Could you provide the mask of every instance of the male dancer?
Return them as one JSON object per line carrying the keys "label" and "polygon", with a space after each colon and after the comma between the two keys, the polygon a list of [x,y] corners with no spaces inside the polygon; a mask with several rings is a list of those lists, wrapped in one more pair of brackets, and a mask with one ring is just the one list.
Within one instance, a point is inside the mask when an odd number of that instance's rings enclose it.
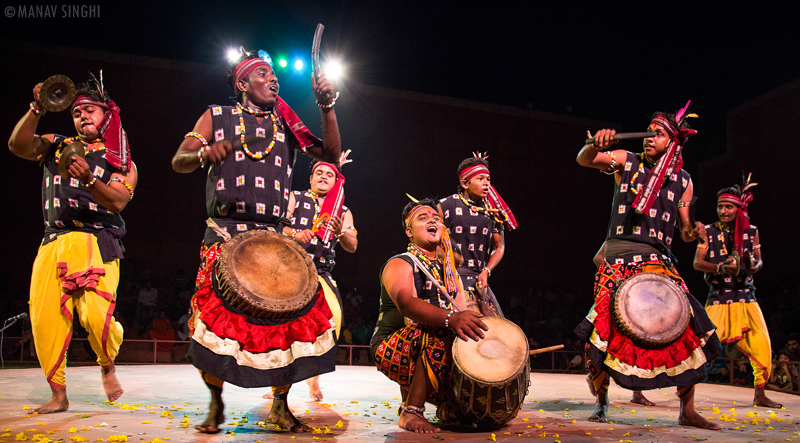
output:
{"label": "male dancer", "polygon": [[[452,418],[453,406],[450,386],[452,361],[451,346],[454,334],[467,341],[467,337],[477,341],[484,338],[483,330],[489,330],[480,319],[482,315],[470,310],[455,312],[452,300],[437,287],[441,286],[452,294],[460,294],[453,300],[462,310],[467,302],[460,289],[448,237],[432,199],[424,199],[407,204],[402,213],[404,231],[409,239],[408,252],[394,256],[385,264],[381,272],[381,288],[380,313],[371,344],[371,352],[379,371],[400,385],[403,403],[398,425],[403,428],[417,433],[431,433],[441,431],[424,418],[424,402],[431,402],[438,406],[437,415],[444,420]],[[426,270],[432,277],[424,275]],[[431,279],[438,281],[438,286]]]}
{"label": "male dancer", "polygon": [[[758,229],[749,223],[748,204],[752,199],[752,194],[746,191],[756,184],[747,182],[743,187],[737,186],[722,189],[718,193],[717,214],[720,221],[705,227],[707,238],[706,243],[698,243],[694,261],[694,269],[704,272],[704,278],[710,287],[706,308],[709,317],[717,327],[717,334],[723,343],[737,348],[750,358],[755,380],[754,404],[778,409],[783,406],[767,398],[765,391],[772,359],[770,336],[761,310],[756,300],[753,275],[763,267]],[[741,257],[741,272],[737,266],[734,251]]]}
{"label": "male dancer", "polygon": [[[243,52],[241,57],[231,65],[228,80],[238,99],[236,106],[210,106],[181,144],[172,161],[176,172],[189,173],[201,166],[209,166],[206,190],[207,209],[210,219],[201,251],[201,263],[192,304],[194,314],[191,320],[192,338],[190,348],[193,364],[199,369],[212,394],[209,415],[196,429],[204,433],[216,433],[224,419],[221,394],[224,380],[245,387],[273,387],[274,401],[267,421],[294,432],[309,430],[293,416],[287,406],[286,397],[291,384],[334,369],[336,348],[330,310],[320,294],[309,313],[282,323],[261,321],[240,312],[234,312],[221,304],[210,275],[225,240],[238,233],[255,229],[281,232],[290,192],[291,173],[297,151],[328,162],[335,162],[340,156],[340,136],[333,106],[335,102],[332,85],[323,74],[312,77],[312,88],[321,110],[323,141],[314,136],[278,94],[279,86],[268,55],[262,50],[261,55]],[[306,335],[314,335],[312,341],[278,340],[282,346],[277,350],[264,340],[248,340],[252,336],[273,337],[293,327],[307,328]],[[239,342],[235,350],[225,344],[233,341]]]}
{"label": "male dancer", "polygon": [[[705,363],[716,357],[720,346],[712,325],[699,303],[691,295],[672,264],[670,247],[675,225],[680,221],[682,241],[690,241],[704,235],[703,224],[697,223],[693,226],[689,220],[689,204],[693,195],[690,175],[682,169],[681,150],[687,139],[696,132],[690,129],[684,120],[686,111],[685,107],[676,114],[655,113],[647,130],[657,134],[644,140],[644,152],[636,154],[622,150],[600,152],[614,144],[615,130],[603,129],[594,136],[594,143],[583,146],[576,160],[583,166],[596,168],[615,176],[616,183],[613,209],[605,250],[605,262],[597,271],[595,287],[595,304],[586,319],[576,328],[576,332],[587,344],[587,358],[596,393],[596,408],[589,420],[600,422],[607,421],[609,372],[620,386],[633,390],[644,390],[677,385],[681,404],[680,424],[711,429],[720,429],[694,411],[694,384],[706,379]],[[686,332],[676,342],[661,349],[649,349],[639,346],[617,330],[610,312],[609,301],[616,288],[617,282],[642,272],[664,273],[685,291],[694,312]]]}
{"label": "male dancer", "polygon": [[512,212],[492,186],[488,164],[487,156],[476,155],[461,162],[458,167],[459,185],[457,193],[441,200],[438,206],[439,213],[454,242],[459,248],[464,259],[458,270],[466,290],[470,292],[466,297],[471,298],[476,286],[482,289],[492,301],[495,297],[488,285],[488,279],[503,257],[505,249],[504,231],[507,227],[510,231],[518,226]]}
{"label": "male dancer", "polygon": [[[343,317],[341,296],[336,283],[330,275],[335,263],[335,247],[339,243],[346,252],[355,253],[358,244],[357,231],[354,226],[352,211],[343,205],[341,216],[331,215],[332,239],[326,243],[316,233],[320,223],[325,223],[320,218],[320,209],[324,206],[326,198],[338,180],[344,180],[338,169],[348,160],[341,160],[338,165],[320,161],[313,163],[310,179],[310,188],[305,191],[294,191],[290,194],[286,218],[291,219],[291,227],[284,227],[284,233],[297,240],[313,259],[329,306],[333,312],[336,325],[337,338],[340,332]],[[319,386],[319,375],[307,380],[311,398],[316,401],[322,400],[323,396]]]}
{"label": "male dancer", "polygon": [[[30,314],[37,355],[52,392],[51,400],[34,410],[39,413],[50,413],[68,410],[65,377],[65,352],[72,337],[73,311],[77,311],[80,323],[88,333],[88,339],[101,367],[103,386],[109,401],[116,401],[124,392],[115,374],[114,361],[124,336],[122,327],[113,317],[119,274],[119,263],[124,249],[120,240],[125,234],[125,225],[120,213],[132,198],[138,178],[136,168],[131,159],[126,135],[121,126],[118,108],[95,77],[77,87],[75,99],[70,108],[77,136],[68,138],[57,134],[35,135],[38,122],[45,113],[40,96],[41,82],[34,87],[30,110],[18,121],[9,141],[10,152],[21,158],[42,163],[44,176],[42,193],[45,224],[45,235],[33,266],[30,294]],[[85,158],[78,155],[62,158],[61,151],[76,140],[85,150]],[[58,174],[60,162],[71,162],[64,177]]]}

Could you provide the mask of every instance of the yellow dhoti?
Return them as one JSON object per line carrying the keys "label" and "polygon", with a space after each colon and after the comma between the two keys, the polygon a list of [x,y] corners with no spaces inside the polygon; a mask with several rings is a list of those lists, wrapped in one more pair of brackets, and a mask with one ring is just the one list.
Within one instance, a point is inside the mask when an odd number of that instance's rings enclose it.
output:
{"label": "yellow dhoti", "polygon": [[119,260],[103,263],[95,235],[87,233],[71,232],[58,236],[55,240],[40,247],[33,267],[29,302],[34,342],[41,366],[50,385],[55,388],[65,389],[66,351],[72,337],[73,311],[77,311],[80,323],[86,329],[91,347],[98,356],[97,363],[102,366],[108,366],[116,357],[123,339],[123,328],[113,317],[116,292],[119,279]]}
{"label": "yellow dhoti", "polygon": [[771,352],[771,344],[766,324],[761,310],[757,302],[733,302],[706,305],[706,309],[709,317],[717,327],[717,334],[723,344],[735,344],[738,349],[749,358],[752,366],[755,382],[755,388],[761,388],[765,386],[768,379],[772,357]]}

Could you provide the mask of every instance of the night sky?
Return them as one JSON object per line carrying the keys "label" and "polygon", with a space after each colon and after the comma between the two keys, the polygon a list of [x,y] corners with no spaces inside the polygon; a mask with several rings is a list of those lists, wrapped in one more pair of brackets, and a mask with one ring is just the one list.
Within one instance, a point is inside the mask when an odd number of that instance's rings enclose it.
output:
{"label": "night sky", "polygon": [[[694,174],[699,162],[726,152],[726,113],[737,105],[800,78],[797,23],[800,2],[752,2],[740,8],[729,2],[639,2],[634,6],[606,6],[599,2],[486,2],[479,7],[466,7],[463,2],[360,2],[349,1],[197,2],[146,4],[136,2],[100,2],[100,18],[56,17],[52,18],[10,17],[7,7],[0,28],[3,46],[23,41],[203,63],[220,63],[227,48],[243,45],[249,49],[265,49],[273,55],[303,56],[308,61],[314,27],[321,22],[326,26],[322,46],[323,58],[339,58],[349,67],[347,81],[614,122],[630,131],[643,130],[653,110],[675,111],[691,99],[692,109],[701,116],[691,124],[701,132],[684,151],[687,170]],[[4,90],[30,89],[41,78],[32,78],[21,84],[3,84]],[[9,102],[5,92],[2,105],[23,111],[28,102]],[[18,67],[9,59],[1,68],[6,79]],[[18,184],[5,183],[0,193],[6,201]],[[607,213],[597,215],[604,225]],[[28,263],[19,268],[28,273]]]}

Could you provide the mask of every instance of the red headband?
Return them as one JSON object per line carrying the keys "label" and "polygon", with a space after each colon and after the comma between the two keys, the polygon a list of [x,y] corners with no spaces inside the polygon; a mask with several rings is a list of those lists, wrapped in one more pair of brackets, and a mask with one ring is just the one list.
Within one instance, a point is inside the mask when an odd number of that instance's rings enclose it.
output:
{"label": "red headband", "polygon": [[75,98],[72,104],[71,109],[74,111],[75,108],[82,105],[92,105],[100,107],[106,110],[110,109],[109,108],[108,104],[98,101],[92,99],[88,96],[84,95],[80,95]]}
{"label": "red headband", "polygon": [[320,161],[316,163],[315,163],[313,167],[312,168],[312,175],[319,167],[323,166],[327,166],[331,168],[334,172],[336,174],[338,174],[338,169],[334,164]]}
{"label": "red headband", "polygon": [[237,83],[244,78],[254,69],[259,66],[263,65],[270,66],[270,65],[260,58],[251,58],[243,60],[233,71],[232,76],[232,85],[234,90],[238,92]]}
{"label": "red headband", "polygon": [[489,175],[490,173],[488,169],[485,165],[477,164],[471,167],[466,168],[459,173],[459,178],[462,182],[467,181],[479,174],[482,173]]}

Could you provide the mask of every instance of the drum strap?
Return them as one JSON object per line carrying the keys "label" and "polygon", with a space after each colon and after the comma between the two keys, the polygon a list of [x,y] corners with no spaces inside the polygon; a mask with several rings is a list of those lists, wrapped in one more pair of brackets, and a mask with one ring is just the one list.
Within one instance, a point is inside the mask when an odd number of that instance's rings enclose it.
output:
{"label": "drum strap", "polygon": [[213,230],[226,242],[231,239],[231,235],[225,230],[218,225],[212,218],[208,218],[206,222],[207,226]]}
{"label": "drum strap", "polygon": [[440,292],[444,294],[447,299],[451,304],[452,307],[455,312],[460,312],[464,310],[463,308],[459,306],[456,302],[450,295],[446,289],[434,278],[423,263],[413,254],[407,252],[403,254],[408,256],[415,264],[420,271],[437,287]]}

